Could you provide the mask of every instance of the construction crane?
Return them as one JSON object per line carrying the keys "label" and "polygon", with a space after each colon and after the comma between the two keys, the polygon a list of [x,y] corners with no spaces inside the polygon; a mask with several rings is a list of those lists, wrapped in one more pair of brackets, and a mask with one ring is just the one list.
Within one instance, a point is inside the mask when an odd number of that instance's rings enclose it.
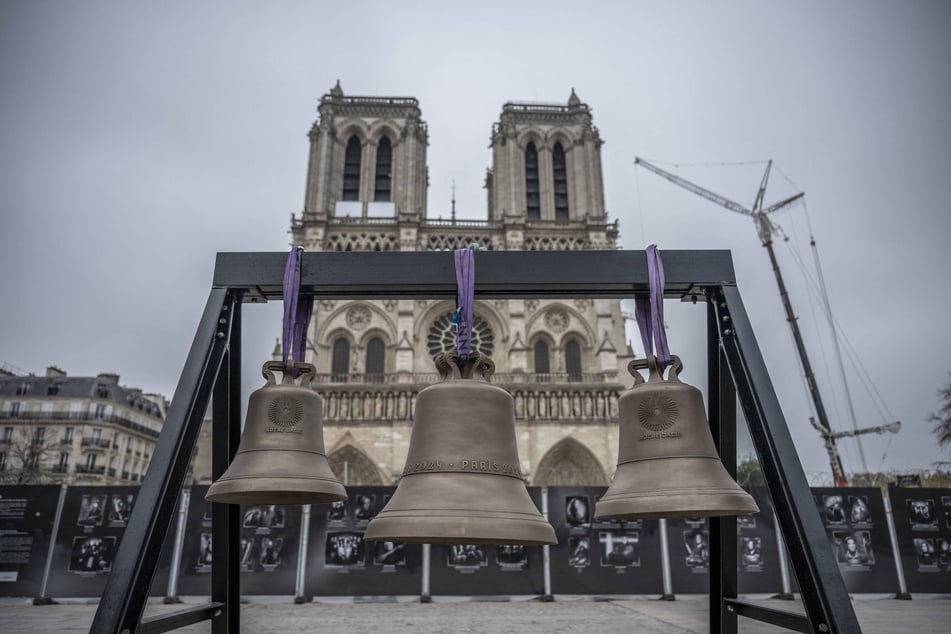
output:
{"label": "construction crane", "polygon": [[899,432],[901,426],[899,421],[880,426],[836,432],[831,428],[801,334],[773,247],[773,234],[777,229],[768,216],[802,199],[805,194],[801,192],[765,208],[763,202],[772,164],[771,159],[767,164],[752,208],[748,208],[658,167],[638,157],[634,163],[684,188],[733,212],[751,217],[755,223],[762,246],[767,250],[788,322],[790,326],[797,351],[818,421],[810,416],[810,422],[822,437],[830,462],[835,486],[849,486],[836,443],[837,439],[871,433]]}

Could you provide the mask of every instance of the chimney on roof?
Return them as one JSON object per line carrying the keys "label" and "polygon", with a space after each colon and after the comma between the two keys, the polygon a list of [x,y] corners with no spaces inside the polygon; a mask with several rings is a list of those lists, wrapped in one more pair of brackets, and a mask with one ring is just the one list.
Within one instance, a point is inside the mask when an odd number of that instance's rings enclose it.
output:
{"label": "chimney on roof", "polygon": [[118,385],[119,381],[119,375],[114,373],[98,373],[97,378],[108,384]]}
{"label": "chimney on roof", "polygon": [[57,378],[66,377],[67,373],[63,370],[55,366],[48,366],[45,373],[45,377],[50,378]]}

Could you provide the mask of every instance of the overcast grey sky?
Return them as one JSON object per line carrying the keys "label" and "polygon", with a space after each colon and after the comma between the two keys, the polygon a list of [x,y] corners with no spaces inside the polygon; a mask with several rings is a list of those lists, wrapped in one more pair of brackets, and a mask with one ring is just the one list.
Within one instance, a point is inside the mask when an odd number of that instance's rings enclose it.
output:
{"label": "overcast grey sky", "polygon": [[[507,100],[565,101],[572,87],[592,109],[605,142],[603,156],[608,214],[620,220],[623,248],[728,248],[734,253],[740,286],[806,469],[820,483],[829,465],[810,425],[807,399],[772,274],[751,222],[632,166],[635,155],[682,164],[776,160],[767,203],[805,190],[809,218],[820,249],[832,307],[892,414],[906,425],[899,436],[867,437],[864,448],[870,469],[927,468],[950,453],[937,448],[925,417],[939,406],[935,392],[948,378],[951,337],[948,326],[951,221],[951,5],[945,2],[536,2],[484,2],[454,9],[446,3],[186,2],[143,3],[6,1],[0,12],[0,360],[38,373],[53,363],[75,376],[117,371],[125,384],[172,395],[210,285],[215,251],[285,251],[290,214],[302,208],[309,131],[317,101],[339,77],[347,94],[415,95],[429,124],[430,216],[447,215],[453,178],[462,217],[485,217],[483,182],[491,125]],[[793,254],[811,265],[805,209],[799,205],[775,218],[793,240],[777,248],[836,429],[849,426],[826,329]],[[671,345],[688,362],[688,380],[703,382],[703,311],[686,305],[667,306]],[[764,165],[680,168],[678,173],[746,205],[751,205]],[[246,311],[245,363],[248,388],[280,329],[280,303]],[[860,426],[886,423],[853,373],[850,380]],[[844,442],[846,469],[860,469],[854,443]]]}

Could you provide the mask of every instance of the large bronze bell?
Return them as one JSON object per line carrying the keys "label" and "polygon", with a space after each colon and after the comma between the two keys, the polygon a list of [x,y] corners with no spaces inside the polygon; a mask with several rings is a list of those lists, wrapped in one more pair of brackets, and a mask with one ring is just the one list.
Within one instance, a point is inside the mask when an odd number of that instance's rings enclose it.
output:
{"label": "large bronze bell", "polygon": [[[716,450],[704,411],[701,391],[680,381],[678,376],[684,365],[676,355],[672,357],[672,366],[665,381],[653,355],[644,360],[633,360],[628,367],[636,383],[619,398],[619,461],[611,485],[596,505],[595,518],[600,519],[672,518],[751,514],[759,510],[753,498],[739,487],[726,471]],[[649,367],[649,377],[646,382],[636,370]]]}
{"label": "large bronze bell", "polygon": [[[322,422],[322,399],[309,387],[316,371],[312,364],[295,363],[294,367],[300,371],[301,384],[297,385],[290,371],[285,371],[281,361],[270,361],[263,365],[262,372],[267,381],[266,385],[252,393],[249,402],[244,430],[234,459],[226,471],[208,490],[206,499],[213,502],[236,504],[321,504],[347,499],[346,491],[331,471],[325,452]],[[283,372],[282,383],[276,384],[274,371]]]}
{"label": "large bronze bell", "polygon": [[439,354],[434,360],[442,381],[422,390],[416,398],[415,415],[407,461],[395,493],[381,512],[369,523],[365,536],[366,540],[426,543],[539,545],[557,543],[554,531],[532,502],[521,474],[516,442],[513,398],[507,391],[488,383],[495,364],[487,357],[473,352],[466,361],[449,354]]}

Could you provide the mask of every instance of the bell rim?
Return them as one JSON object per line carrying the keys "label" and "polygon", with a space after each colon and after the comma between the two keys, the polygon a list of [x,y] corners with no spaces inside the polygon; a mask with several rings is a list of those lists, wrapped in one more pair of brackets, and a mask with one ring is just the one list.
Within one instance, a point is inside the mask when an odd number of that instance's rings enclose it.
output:
{"label": "bell rim", "polygon": [[648,494],[622,494],[603,498],[596,503],[594,516],[596,520],[615,519],[644,519],[729,516],[749,515],[761,511],[753,498],[743,490],[721,489],[710,489],[701,493],[694,490],[686,495],[672,489],[655,491]]}
{"label": "bell rim", "polygon": [[[454,544],[505,545],[554,545],[558,543],[554,528],[540,516],[538,520],[516,519],[502,519],[487,517],[433,516],[426,515],[423,519],[417,514],[411,519],[399,517],[376,517],[370,522],[364,535],[365,541],[390,541],[406,543]],[[482,533],[480,537],[472,536],[472,531]],[[464,526],[460,519],[468,520]]]}
{"label": "bell rim", "polygon": [[[286,505],[309,504],[328,504],[349,499],[345,487],[337,481],[324,478],[292,477],[273,476],[259,477],[248,476],[237,478],[219,479],[206,491],[205,500],[217,503],[236,504],[275,504]],[[287,480],[310,480],[302,483],[310,486],[292,486]],[[248,491],[249,480],[255,480],[258,487],[252,491]],[[318,488],[320,484],[326,484],[322,488]]]}

